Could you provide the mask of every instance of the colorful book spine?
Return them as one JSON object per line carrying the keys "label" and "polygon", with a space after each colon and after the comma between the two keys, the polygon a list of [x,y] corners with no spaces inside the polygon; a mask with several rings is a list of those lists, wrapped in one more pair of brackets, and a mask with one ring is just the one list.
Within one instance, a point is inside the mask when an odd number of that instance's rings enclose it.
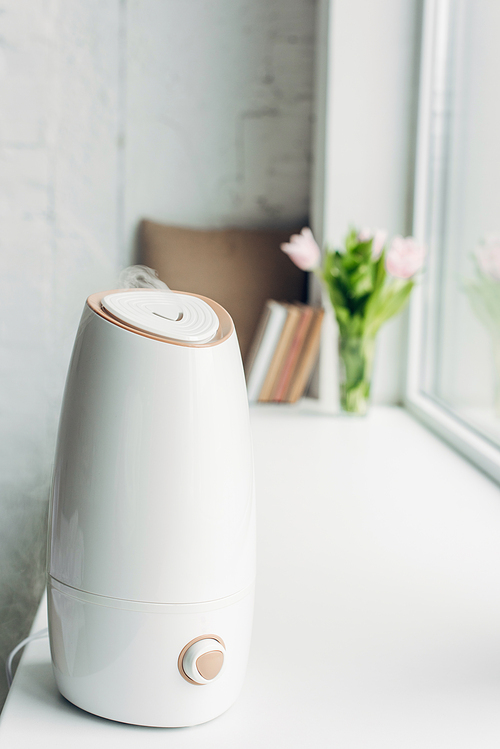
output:
{"label": "colorful book spine", "polygon": [[272,398],[272,393],[276,382],[278,378],[292,340],[301,315],[299,307],[293,305],[287,304],[283,305],[287,312],[287,317],[278,341],[263,384],[259,397],[259,402],[269,402]]}
{"label": "colorful book spine", "polygon": [[324,313],[322,309],[315,310],[309,333],[306,339],[288,389],[283,400],[292,403],[296,402],[303,394],[307,386],[319,354],[321,334],[321,329]]}
{"label": "colorful book spine", "polygon": [[293,375],[313,318],[314,311],[312,307],[304,305],[301,309],[300,319],[295,332],[294,336],[272,395],[271,400],[278,402],[283,401]]}
{"label": "colorful book spine", "polygon": [[319,353],[323,310],[299,303],[291,304],[268,300],[261,316],[245,365],[249,402],[296,402],[305,392]]}

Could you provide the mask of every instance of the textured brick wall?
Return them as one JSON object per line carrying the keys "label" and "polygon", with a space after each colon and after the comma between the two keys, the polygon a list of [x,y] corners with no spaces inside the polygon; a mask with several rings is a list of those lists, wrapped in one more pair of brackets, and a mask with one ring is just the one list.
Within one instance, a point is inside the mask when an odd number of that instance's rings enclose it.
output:
{"label": "textured brick wall", "polygon": [[[0,99],[0,395],[0,659],[26,632],[43,586],[46,505],[58,412],[67,362],[83,301],[90,290],[112,284],[118,267],[117,150],[120,6],[118,0],[77,2],[7,0],[1,3]],[[3,669],[0,678],[0,705],[4,691]]]}
{"label": "textured brick wall", "polygon": [[202,226],[286,226],[308,216],[315,6],[310,0],[197,0],[189,2],[131,1],[127,15],[126,186],[126,224],[129,237],[138,217],[146,213],[166,221]]}
{"label": "textured brick wall", "polygon": [[1,0],[0,79],[0,500],[0,658],[25,634],[42,586],[45,509],[60,399],[75,329],[87,294],[114,285],[118,269],[130,259],[136,222],[142,216],[193,226],[274,226],[302,220],[308,213],[314,8],[310,0],[14,0]]}

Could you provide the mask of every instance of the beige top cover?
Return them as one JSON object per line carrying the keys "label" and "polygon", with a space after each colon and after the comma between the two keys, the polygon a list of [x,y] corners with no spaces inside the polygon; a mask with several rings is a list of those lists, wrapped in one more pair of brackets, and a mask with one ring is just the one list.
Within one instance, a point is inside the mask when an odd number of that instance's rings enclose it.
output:
{"label": "beige top cover", "polygon": [[156,340],[167,341],[176,345],[185,346],[203,347],[216,345],[228,339],[234,330],[234,325],[229,313],[213,300],[197,295],[183,292],[169,291],[168,294],[181,294],[188,297],[194,297],[202,301],[212,309],[218,319],[218,327],[216,332],[208,342],[196,342],[177,339],[142,329],[112,314],[103,304],[104,299],[113,295],[125,293],[137,294],[143,292],[149,293],[157,291],[153,289],[123,289],[93,293],[87,300],[87,305],[97,314],[110,322],[131,332]]}

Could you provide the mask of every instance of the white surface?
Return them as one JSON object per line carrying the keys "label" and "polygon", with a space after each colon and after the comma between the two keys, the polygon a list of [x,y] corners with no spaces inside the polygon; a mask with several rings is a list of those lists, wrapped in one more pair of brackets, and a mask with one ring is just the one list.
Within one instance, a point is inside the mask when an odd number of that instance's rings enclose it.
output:
{"label": "white surface", "polygon": [[58,581],[73,588],[106,597],[153,603],[199,603],[228,597],[252,585],[255,574],[255,511],[252,456],[247,397],[242,363],[235,332],[209,346],[189,346],[146,337],[109,322],[86,306],[76,340],[64,397],[54,471],[49,573]]}
{"label": "white surface", "polygon": [[[254,595],[253,586],[245,591],[246,595],[200,604],[123,606],[126,602],[94,596],[93,600],[66,586],[49,585],[48,604],[51,647],[54,660],[54,675],[60,692],[73,704],[96,715],[130,724],[160,727],[183,727],[204,723],[224,713],[238,699],[245,677],[250,646]],[[227,648],[224,671],[220,678],[202,685],[190,684],[179,672],[178,661],[181,651],[196,637],[215,635],[223,640]]]}
{"label": "white surface", "polygon": [[[135,728],[96,718],[75,708],[58,695],[50,668],[47,641],[35,642],[28,647],[0,722],[0,743],[10,749],[51,749],[126,746],[220,749],[292,749],[341,747],[347,749],[498,749],[500,734],[500,493],[496,486],[404,412],[397,409],[375,409],[367,419],[298,416],[293,409],[260,406],[252,411],[259,512],[259,564],[254,631],[248,676],[240,699],[224,716],[202,726],[182,730]],[[42,608],[33,629],[44,627],[45,615]]]}

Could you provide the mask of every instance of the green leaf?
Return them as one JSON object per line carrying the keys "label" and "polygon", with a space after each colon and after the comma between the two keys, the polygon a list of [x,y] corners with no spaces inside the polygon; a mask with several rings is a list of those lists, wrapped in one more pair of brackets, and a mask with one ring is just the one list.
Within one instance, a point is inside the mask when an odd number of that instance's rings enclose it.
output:
{"label": "green leaf", "polygon": [[407,303],[414,285],[414,282],[410,280],[406,281],[395,280],[383,286],[378,294],[373,295],[367,306],[366,323],[365,333],[370,336],[375,336],[378,331],[383,324],[392,317],[401,311]]}
{"label": "green leaf", "polygon": [[372,258],[372,251],[373,237],[368,240],[363,242],[358,243],[357,248],[356,246],[355,252],[363,257],[364,261],[370,261]]}
{"label": "green leaf", "polygon": [[344,251],[328,249],[324,258],[321,276],[328,290],[330,298],[342,335],[353,335],[357,336],[374,335],[383,323],[402,308],[406,302],[413,286],[413,282],[395,282],[387,283],[387,274],[385,268],[385,250],[378,259],[373,259],[372,252],[373,238],[361,243],[358,238],[359,231],[352,226],[346,234]]}
{"label": "green leaf", "polygon": [[344,245],[345,247],[346,253],[350,253],[358,244],[358,231],[355,227],[351,227],[346,237]]}
{"label": "green leaf", "polygon": [[351,296],[356,299],[368,294],[373,290],[373,279],[372,268],[365,263],[365,264],[359,266],[350,276]]}
{"label": "green leaf", "polygon": [[376,261],[375,266],[374,291],[376,293],[381,290],[387,277],[387,273],[385,267],[385,249]]}

